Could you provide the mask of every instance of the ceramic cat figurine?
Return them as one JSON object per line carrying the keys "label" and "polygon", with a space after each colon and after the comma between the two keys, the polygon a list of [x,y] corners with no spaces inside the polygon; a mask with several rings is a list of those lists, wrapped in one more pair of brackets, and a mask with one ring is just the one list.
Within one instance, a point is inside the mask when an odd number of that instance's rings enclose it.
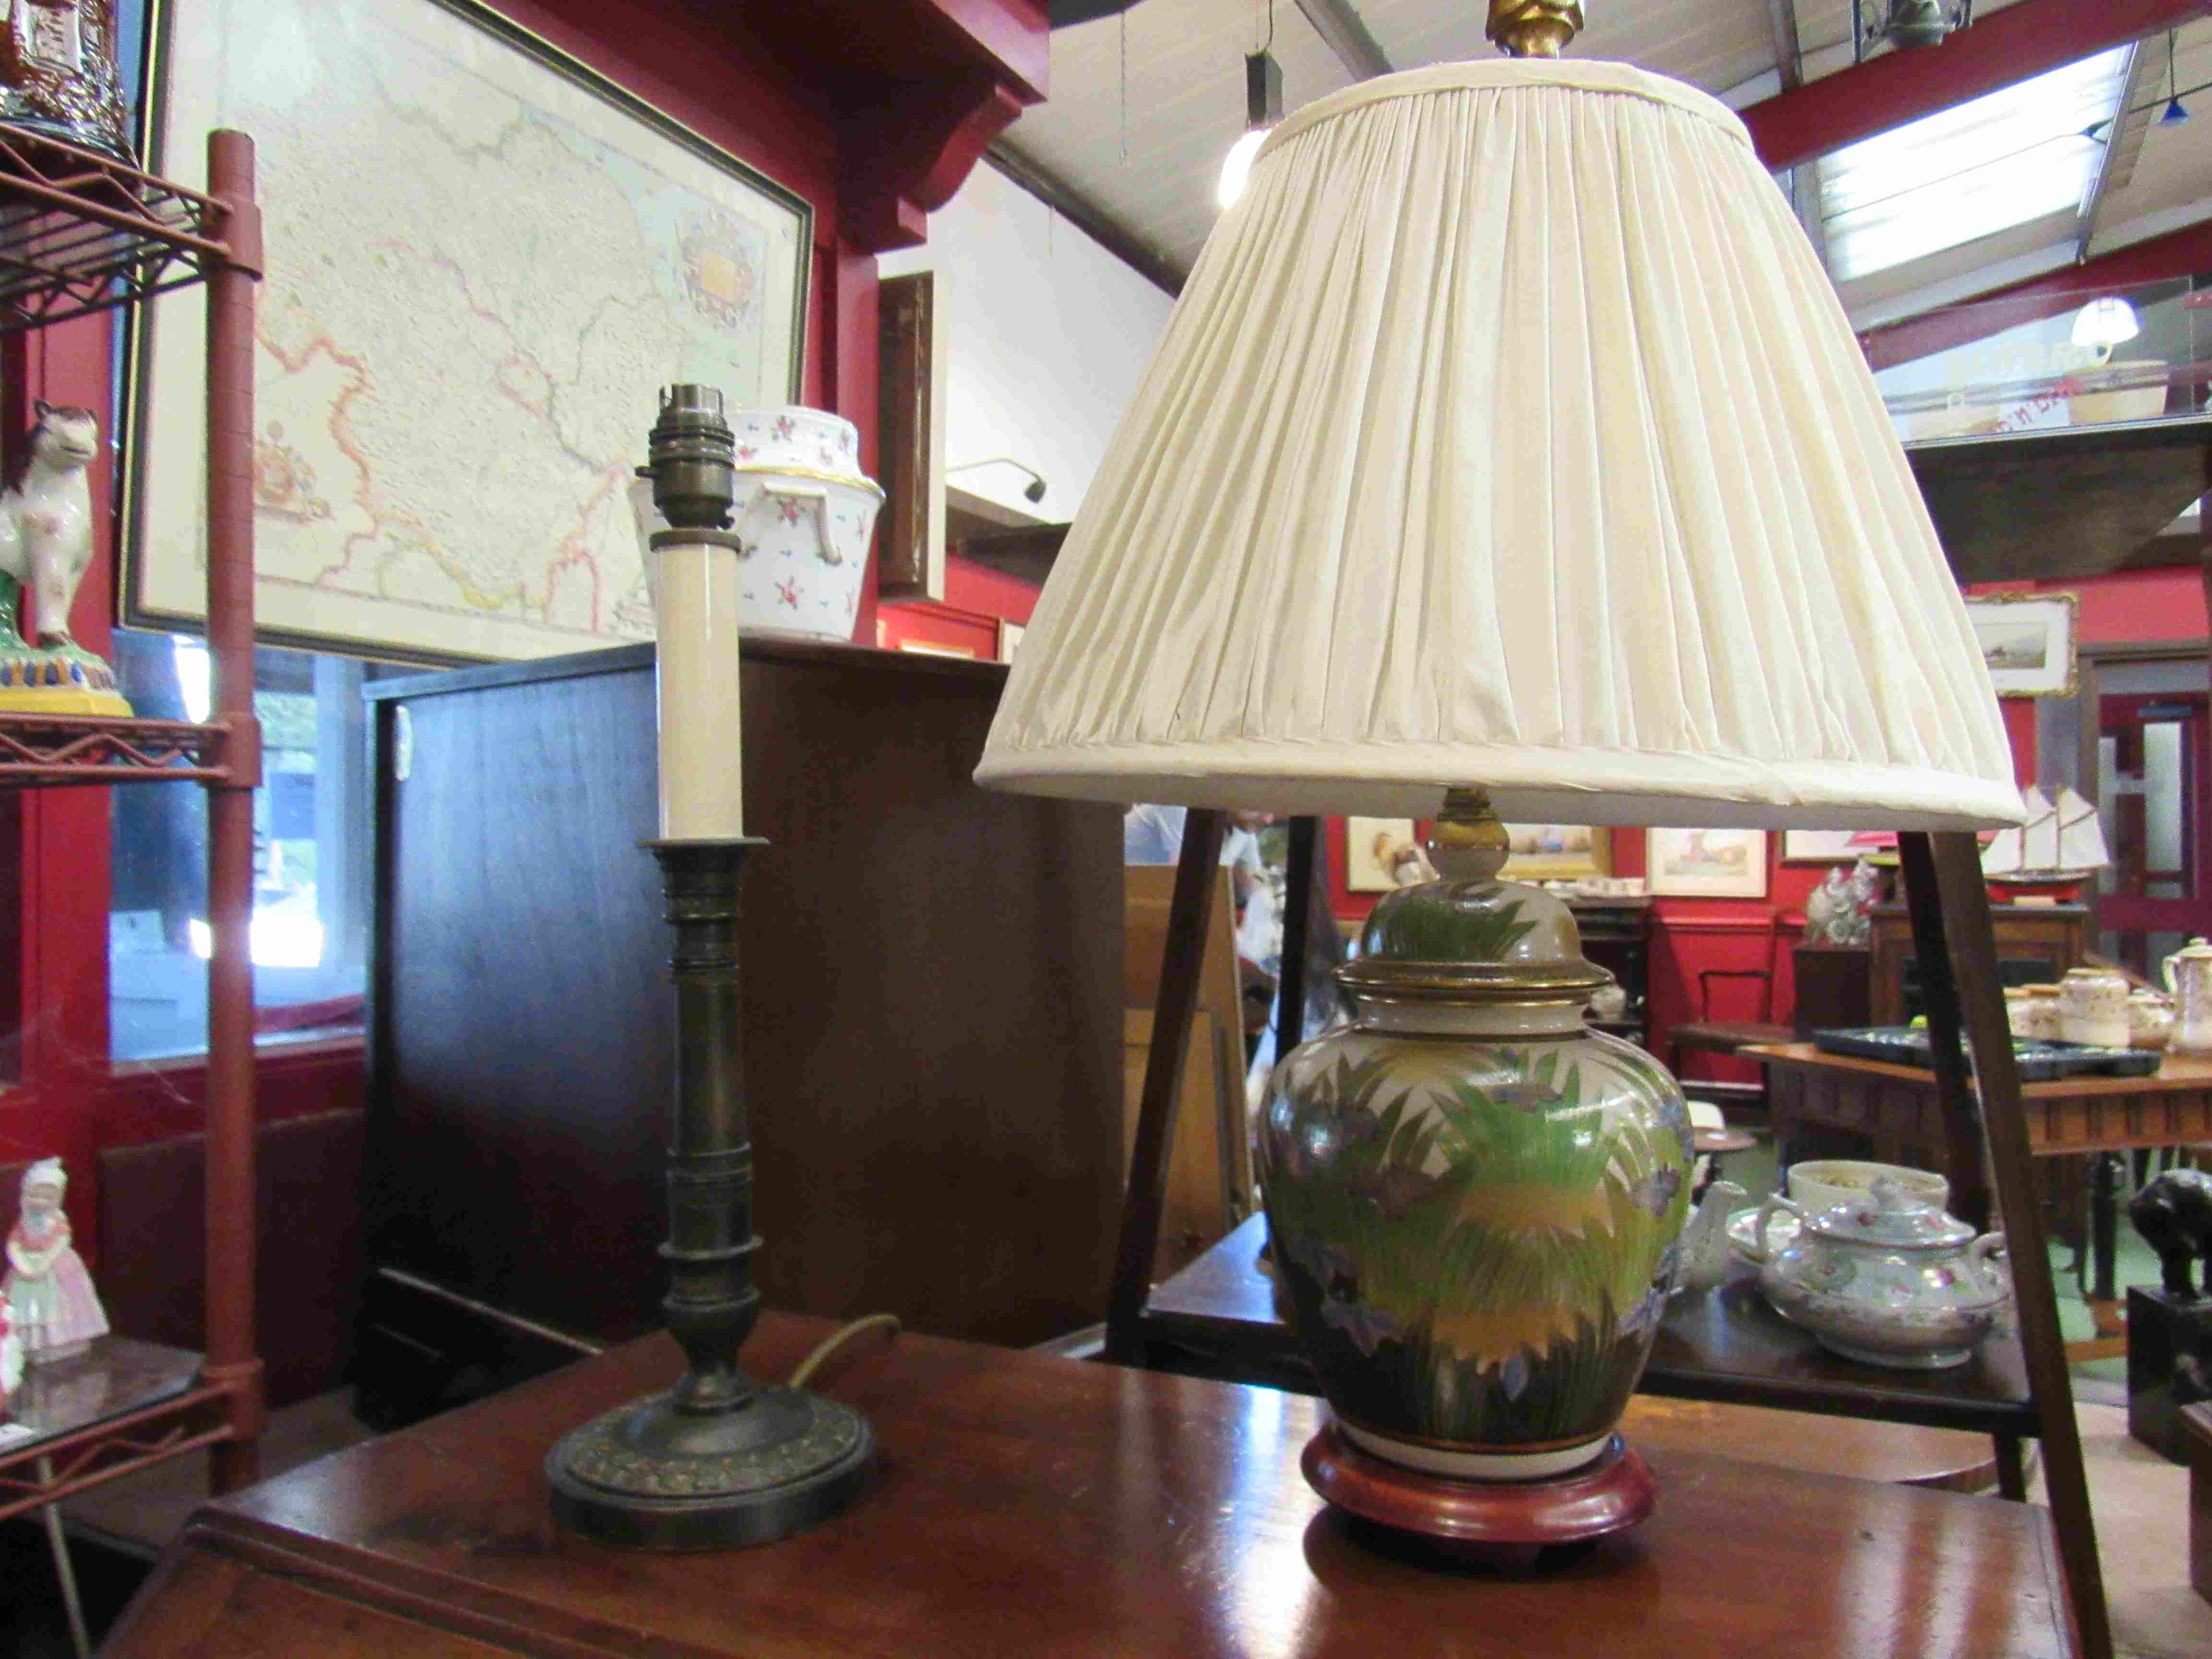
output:
{"label": "ceramic cat figurine", "polygon": [[[92,556],[93,513],[88,467],[101,449],[98,422],[88,410],[40,403],[29,443],[30,457],[18,482],[0,496],[0,709],[32,713],[129,714],[131,711],[116,690],[113,674],[103,659],[76,644],[70,628],[70,608]],[[21,635],[23,596],[27,590],[34,607],[36,639]]]}
{"label": "ceramic cat figurine", "polygon": [[96,420],[87,409],[49,405],[42,400],[36,404],[40,418],[30,439],[31,459],[20,480],[0,498],[0,615],[21,634],[20,595],[27,588],[36,606],[37,645],[50,648],[74,644],[69,625],[70,608],[91,557],[92,512],[88,465],[99,453],[100,436]]}

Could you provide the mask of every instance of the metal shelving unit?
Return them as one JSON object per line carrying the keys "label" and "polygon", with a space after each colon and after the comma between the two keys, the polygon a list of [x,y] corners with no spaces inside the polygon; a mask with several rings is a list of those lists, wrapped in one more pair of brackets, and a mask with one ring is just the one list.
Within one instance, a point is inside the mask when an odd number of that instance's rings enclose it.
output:
{"label": "metal shelving unit", "polygon": [[27,1376],[15,1423],[0,1428],[0,1519],[206,1445],[216,1492],[252,1482],[264,1411],[255,1333],[254,1060],[249,932],[252,902],[252,792],[260,781],[260,738],[252,703],[252,478],[254,286],[262,270],[252,142],[235,131],[209,135],[207,192],[193,191],[105,155],[25,131],[0,131],[0,333],[27,330],[123,306],[196,283],[206,284],[208,311],[208,638],[214,673],[214,714],[208,723],[0,714],[0,788],[189,781],[207,789],[210,822],[210,1000],[207,1081],[206,1353],[197,1356],[118,1337],[103,1338],[89,1352]]}

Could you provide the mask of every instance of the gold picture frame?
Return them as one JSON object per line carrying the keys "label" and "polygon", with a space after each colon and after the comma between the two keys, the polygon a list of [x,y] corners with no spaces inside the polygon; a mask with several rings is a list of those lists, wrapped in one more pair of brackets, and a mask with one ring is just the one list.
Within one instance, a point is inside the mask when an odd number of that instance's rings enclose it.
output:
{"label": "gold picture frame", "polygon": [[1503,879],[1528,882],[1575,879],[1612,873],[1611,830],[1606,827],[1583,825],[1537,825],[1509,823],[1505,825],[1511,853],[1500,873]]}
{"label": "gold picture frame", "polygon": [[1998,696],[2012,698],[2073,697],[2078,690],[2078,596],[2073,592],[2008,592],[1968,597],[1965,601],[1970,623]]}
{"label": "gold picture frame", "polygon": [[[194,180],[209,128],[242,126],[260,147],[269,264],[258,307],[254,445],[257,634],[264,641],[430,664],[523,659],[651,638],[653,613],[629,489],[659,385],[699,380],[723,390],[732,410],[797,403],[803,386],[815,213],[805,198],[480,0],[157,0],[149,14],[142,148],[154,170]],[[191,294],[155,301],[134,324],[128,350],[118,588],[128,625],[198,629],[204,611],[204,301]]]}

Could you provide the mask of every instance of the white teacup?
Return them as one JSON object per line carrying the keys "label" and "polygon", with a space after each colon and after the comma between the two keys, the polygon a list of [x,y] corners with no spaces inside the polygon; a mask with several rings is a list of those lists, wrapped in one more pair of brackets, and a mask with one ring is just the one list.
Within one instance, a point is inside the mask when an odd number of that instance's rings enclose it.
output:
{"label": "white teacup", "polygon": [[1938,1173],[1878,1162],[1830,1159],[1793,1163],[1787,1173],[1788,1194],[1807,1215],[1815,1215],[1833,1206],[1856,1202],[1870,1196],[1875,1179],[1887,1177],[1894,1180],[1940,1211],[1948,1204],[1948,1182]]}

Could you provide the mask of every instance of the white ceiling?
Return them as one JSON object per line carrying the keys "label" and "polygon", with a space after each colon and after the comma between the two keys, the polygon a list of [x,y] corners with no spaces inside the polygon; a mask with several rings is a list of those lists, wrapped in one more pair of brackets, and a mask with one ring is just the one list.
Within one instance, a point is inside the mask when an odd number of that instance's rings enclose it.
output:
{"label": "white ceiling", "polygon": [[[1243,56],[1267,39],[1267,0],[1143,0],[1127,12],[1053,34],[1050,97],[1009,129],[1002,145],[1099,208],[1115,225],[1178,270],[1189,268],[1216,216],[1212,194],[1222,156],[1243,127]],[[2083,245],[2098,253],[2212,216],[2212,91],[2186,100],[2197,118],[2183,127],[2158,126],[2154,108],[2122,125],[2108,181],[2093,216],[2063,211],[1840,286],[1847,308],[1864,325],[2071,264]],[[1686,81],[1741,108],[1779,90],[1771,0],[1586,0],[1589,22],[1571,55],[1623,60]],[[1354,0],[1358,13],[1394,68],[1494,54],[1482,36],[1486,8],[1476,0]],[[1273,51],[1283,70],[1285,107],[1293,108],[1347,84],[1352,77],[1301,13],[1298,0],[1273,0]],[[1850,0],[1794,0],[1804,79],[1817,79],[1851,64]],[[2212,77],[2212,19],[2181,32],[2177,70],[2184,88]],[[2167,88],[2164,36],[2140,48],[2129,102],[2163,102]],[[2000,9],[2008,0],[1978,0],[1978,16]]]}

